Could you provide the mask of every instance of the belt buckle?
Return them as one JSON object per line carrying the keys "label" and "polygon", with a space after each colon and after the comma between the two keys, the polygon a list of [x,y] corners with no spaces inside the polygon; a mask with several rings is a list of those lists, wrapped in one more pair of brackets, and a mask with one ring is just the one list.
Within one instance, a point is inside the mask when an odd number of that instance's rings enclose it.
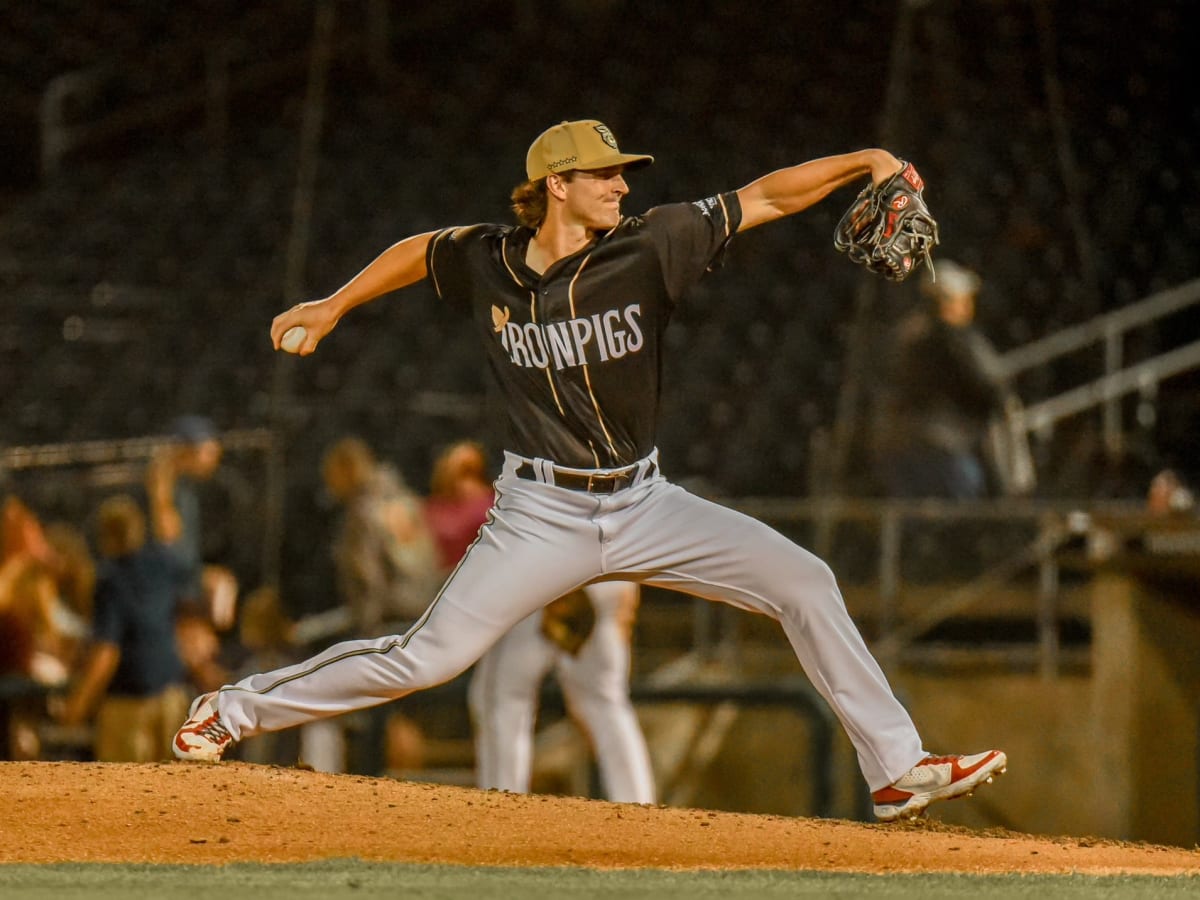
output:
{"label": "belt buckle", "polygon": [[626,469],[625,471],[615,472],[606,474],[600,477],[607,493],[613,493],[626,488],[633,484],[634,478],[636,474],[636,469]]}
{"label": "belt buckle", "polygon": [[561,471],[556,467],[552,468],[553,485],[565,486],[573,481],[575,488],[590,493],[605,493],[610,494],[630,486],[634,483],[638,473],[638,468],[636,464],[622,471],[607,473],[588,473]]}

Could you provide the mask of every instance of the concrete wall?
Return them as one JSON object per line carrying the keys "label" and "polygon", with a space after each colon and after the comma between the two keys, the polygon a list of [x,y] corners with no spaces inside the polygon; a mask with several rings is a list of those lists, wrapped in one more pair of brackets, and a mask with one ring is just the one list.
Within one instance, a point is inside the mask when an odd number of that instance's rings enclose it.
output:
{"label": "concrete wall", "polygon": [[[1100,572],[1087,585],[1093,633],[1090,671],[1047,678],[1027,672],[924,673],[907,669],[888,672],[895,689],[909,709],[931,753],[966,753],[999,747],[1009,755],[1009,772],[968,799],[937,805],[931,818],[979,828],[996,827],[1076,839],[1109,838],[1194,846],[1200,837],[1200,614],[1179,591],[1117,572]],[[774,710],[742,710],[726,732],[723,745],[683,800],[685,805],[750,812],[813,815],[806,725],[797,717]],[[855,818],[863,815],[865,793],[850,744],[835,726],[834,773],[835,817]],[[764,677],[752,664],[731,669],[729,677]],[[787,669],[785,643],[763,653]]]}

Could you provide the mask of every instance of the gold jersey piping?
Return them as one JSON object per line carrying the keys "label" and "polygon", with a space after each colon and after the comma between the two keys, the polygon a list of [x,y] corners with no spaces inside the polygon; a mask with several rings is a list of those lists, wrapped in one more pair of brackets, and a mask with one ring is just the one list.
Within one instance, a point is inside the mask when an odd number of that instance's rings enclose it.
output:
{"label": "gold jersey piping", "polygon": [[[582,369],[585,383],[598,422],[604,434],[608,447],[610,459],[615,459],[616,453],[614,442],[605,422],[591,383],[589,367],[585,359],[582,363]],[[575,291],[575,285],[590,259],[592,250],[583,259],[568,286],[568,297],[570,313],[572,318],[577,318],[574,295]],[[589,440],[589,445],[596,467],[600,468],[600,462],[593,446]]]}

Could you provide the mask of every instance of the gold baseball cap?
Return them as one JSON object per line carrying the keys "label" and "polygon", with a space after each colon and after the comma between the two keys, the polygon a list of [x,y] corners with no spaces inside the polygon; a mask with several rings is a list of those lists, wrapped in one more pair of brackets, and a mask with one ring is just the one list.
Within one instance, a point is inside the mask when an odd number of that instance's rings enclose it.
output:
{"label": "gold baseball cap", "polygon": [[653,162],[653,156],[621,153],[615,136],[607,126],[596,120],[563,121],[548,129],[536,138],[527,152],[526,166],[528,179],[534,181],[552,174],[575,169],[590,170],[622,165],[630,169],[645,166]]}

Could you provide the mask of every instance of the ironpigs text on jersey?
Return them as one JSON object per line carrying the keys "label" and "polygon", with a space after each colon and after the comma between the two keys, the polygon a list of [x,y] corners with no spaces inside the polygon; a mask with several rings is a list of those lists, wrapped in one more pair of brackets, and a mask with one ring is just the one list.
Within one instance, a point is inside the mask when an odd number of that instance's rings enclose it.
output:
{"label": "ironpigs text on jersey", "polygon": [[563,321],[544,323],[529,322],[523,325],[510,321],[507,306],[502,313],[493,306],[493,319],[502,345],[515,365],[544,369],[552,365],[555,370],[607,362],[639,351],[645,343],[640,324],[641,309],[639,304],[629,304],[623,310],[615,309]]}

